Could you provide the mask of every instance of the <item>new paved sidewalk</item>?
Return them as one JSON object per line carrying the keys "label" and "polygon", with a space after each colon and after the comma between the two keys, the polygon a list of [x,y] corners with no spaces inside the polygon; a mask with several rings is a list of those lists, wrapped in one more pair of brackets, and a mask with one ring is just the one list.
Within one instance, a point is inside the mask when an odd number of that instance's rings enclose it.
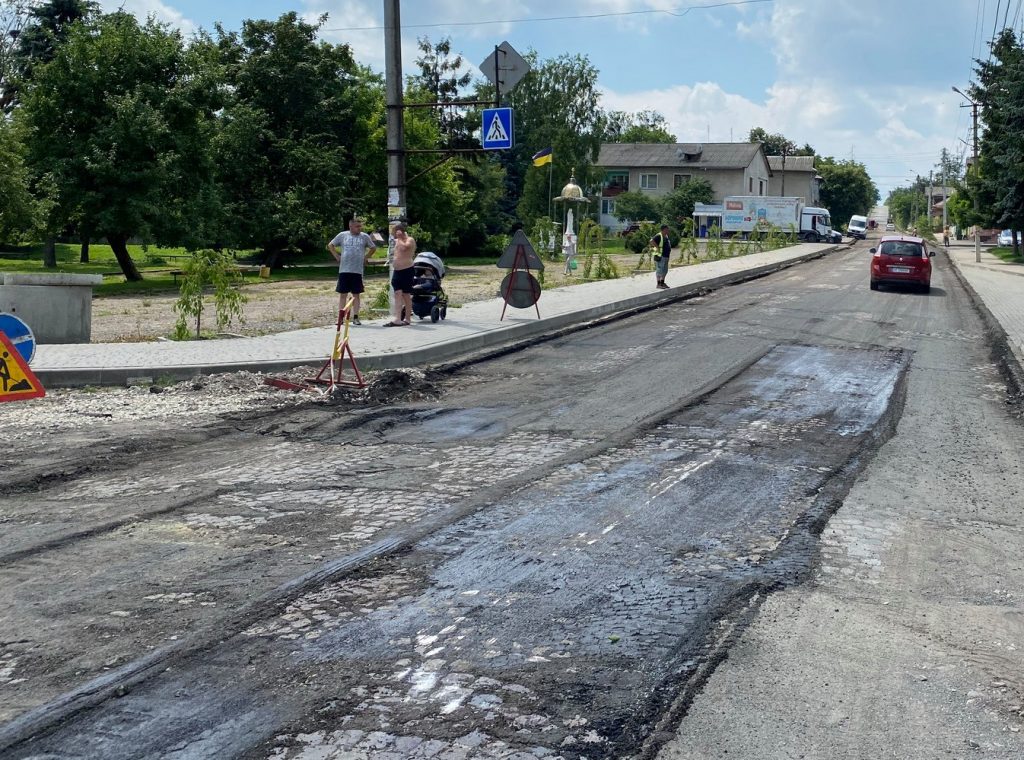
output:
{"label": "new paved sidewalk", "polygon": [[982,248],[981,261],[977,263],[973,243],[966,241],[956,241],[948,250],[950,260],[970,286],[985,307],[1006,334],[1007,341],[1017,360],[1018,369],[1024,368],[1024,264],[1005,262]]}
{"label": "new paved sidewalk", "polygon": [[[385,328],[381,319],[352,328],[350,343],[361,370],[417,366],[449,360],[467,353],[519,341],[629,310],[648,308],[685,297],[701,290],[722,287],[821,256],[835,249],[833,245],[803,244],[784,249],[672,269],[667,279],[671,289],[655,290],[653,273],[545,290],[539,302],[540,320],[533,309],[508,309],[504,321],[500,321],[503,303],[500,297],[447,310],[447,320],[434,324],[428,319],[408,327]],[[334,325],[259,337],[203,341],[175,342],[38,345],[32,368],[46,386],[120,385],[132,378],[183,379],[200,374],[243,370],[278,372],[298,366],[322,364],[331,351],[335,332]]]}

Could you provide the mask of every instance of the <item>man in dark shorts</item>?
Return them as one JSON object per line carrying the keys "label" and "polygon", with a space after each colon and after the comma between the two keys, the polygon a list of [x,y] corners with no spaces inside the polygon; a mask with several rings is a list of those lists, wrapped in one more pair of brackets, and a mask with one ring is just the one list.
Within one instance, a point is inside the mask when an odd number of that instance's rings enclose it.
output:
{"label": "man in dark shorts", "polygon": [[393,226],[392,235],[396,241],[393,254],[393,263],[392,286],[395,292],[395,316],[384,326],[404,326],[410,324],[412,313],[412,293],[414,282],[414,262],[416,247],[415,239],[408,235],[405,224],[399,223]]}
{"label": "man in dark shorts", "polygon": [[670,228],[666,225],[662,225],[660,232],[651,239],[650,244],[656,248],[657,252],[654,257],[655,264],[656,286],[659,289],[667,289],[669,286],[664,282],[668,272],[672,246],[670,239]]}
{"label": "man in dark shorts", "polygon": [[339,309],[344,309],[349,293],[353,298],[351,322],[356,325],[361,325],[359,317],[360,295],[364,290],[363,275],[365,265],[377,248],[370,236],[362,231],[363,220],[356,216],[350,220],[348,230],[340,233],[328,243],[327,248],[339,263],[339,272],[336,290],[339,294]]}

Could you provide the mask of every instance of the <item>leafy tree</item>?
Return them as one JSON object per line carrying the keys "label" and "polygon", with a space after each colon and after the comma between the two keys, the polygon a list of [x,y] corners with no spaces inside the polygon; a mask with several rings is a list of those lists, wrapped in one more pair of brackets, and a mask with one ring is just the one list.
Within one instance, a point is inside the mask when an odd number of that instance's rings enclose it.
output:
{"label": "leafy tree", "polygon": [[16,37],[17,45],[14,51],[14,63],[17,75],[11,81],[6,83],[0,93],[0,102],[5,110],[11,108],[16,102],[18,88],[31,79],[34,67],[48,62],[53,59],[56,49],[66,38],[71,25],[78,21],[95,16],[99,10],[98,3],[88,0],[47,0],[41,3],[32,4],[27,13],[24,25]]}
{"label": "leafy tree", "polygon": [[357,65],[348,46],[317,42],[317,34],[326,17],[311,25],[290,12],[275,20],[245,20],[239,33],[227,33],[218,25],[216,45],[229,94],[214,147],[225,204],[223,241],[240,248],[261,247],[267,263],[274,264],[283,252],[295,248],[319,251],[323,240],[336,232],[345,217],[382,205],[379,188],[385,185],[383,84],[380,78]]}
{"label": "leafy tree", "polygon": [[58,192],[48,222],[52,230],[77,222],[107,239],[127,280],[142,279],[127,250],[127,240],[136,235],[162,244],[198,246],[207,234],[204,221],[215,215],[216,199],[212,181],[213,167],[208,148],[219,103],[215,81],[204,57],[193,47],[185,47],[179,33],[151,19],[142,25],[130,14],[119,12],[71,25],[65,44],[58,47],[52,61],[37,67],[17,115],[25,122],[29,164],[40,184],[48,177]]}
{"label": "leafy tree", "polygon": [[817,154],[809,144],[805,144],[802,148],[798,148],[795,143],[779,133],[769,134],[764,128],[756,127],[750,130],[747,141],[752,143],[759,142],[763,144],[765,154],[773,156],[784,155],[813,156]]}
{"label": "leafy tree", "polygon": [[189,338],[188,319],[195,319],[195,338],[201,338],[202,315],[204,311],[204,290],[209,287],[213,288],[215,315],[217,327],[223,329],[235,319],[242,319],[242,307],[247,299],[237,288],[242,279],[233,257],[225,251],[201,250],[193,253],[184,270],[185,274],[180,287],[179,298],[174,307],[178,314],[174,335],[176,340],[185,340]]}
{"label": "leafy tree", "polygon": [[636,191],[629,191],[617,195],[615,199],[615,211],[617,218],[621,221],[658,221],[661,217],[661,211],[657,200],[648,194]]}
{"label": "leafy tree", "polygon": [[816,159],[815,165],[823,179],[821,187],[821,202],[830,212],[836,223],[849,219],[854,214],[866,215],[878,200],[879,196],[877,188],[863,164],[851,160],[838,161],[829,157]]}
{"label": "leafy tree", "polygon": [[899,227],[908,228],[913,225],[914,221],[927,204],[927,198],[922,188],[913,186],[909,187],[897,188],[891,191],[886,201],[890,216]]}
{"label": "leafy tree", "polygon": [[29,189],[29,174],[25,166],[23,145],[15,133],[14,125],[0,117],[0,166],[5,167],[0,173],[0,243],[16,241],[23,235],[33,230],[37,224],[39,209]]}
{"label": "leafy tree", "polygon": [[991,58],[987,61],[979,61],[977,69],[978,83],[971,92],[981,107],[981,118],[985,126],[980,143],[980,166],[972,170],[970,181],[984,211],[982,217],[1003,228],[1024,229],[1024,155],[1019,147],[1024,143],[1024,48],[1013,29],[1004,29],[991,44]]}
{"label": "leafy tree", "polygon": [[14,96],[16,79],[20,73],[21,65],[19,54],[19,38],[28,21],[34,4],[33,0],[1,0],[0,5],[0,111],[8,111]]}
{"label": "leafy tree", "polygon": [[[472,74],[465,69],[465,62],[461,55],[453,54],[450,37],[433,44],[427,37],[417,39],[419,54],[415,62],[419,72],[409,79],[409,89],[416,94],[409,98],[410,102],[448,103],[459,100],[472,81]],[[434,112],[443,143],[449,147],[474,147],[472,120],[463,109],[448,107],[438,107]]]}
{"label": "leafy tree", "polygon": [[620,111],[612,111],[607,113],[604,118],[604,127],[603,142],[622,143],[662,143],[671,144],[677,141],[675,135],[669,132],[668,123],[663,115],[655,111],[648,110],[635,113],[631,113]]}
{"label": "leafy tree", "polygon": [[[552,171],[553,185],[556,192],[567,182],[573,168],[579,185],[585,189],[600,180],[593,164],[597,157],[603,134],[596,69],[585,56],[564,54],[557,58],[540,61],[534,50],[525,55],[533,68],[508,96],[508,104],[515,108],[517,144],[501,158],[507,173],[509,198],[518,205],[507,210],[516,213],[528,226],[538,217],[548,214],[550,202],[548,167],[532,167],[531,156],[541,148],[552,147],[554,159]],[[480,91],[486,96],[487,87]]]}
{"label": "leafy tree", "polygon": [[661,199],[661,218],[671,224],[677,226],[692,217],[695,203],[710,203],[714,201],[714,191],[709,181],[699,178],[684,183],[679,187],[672,190]]}

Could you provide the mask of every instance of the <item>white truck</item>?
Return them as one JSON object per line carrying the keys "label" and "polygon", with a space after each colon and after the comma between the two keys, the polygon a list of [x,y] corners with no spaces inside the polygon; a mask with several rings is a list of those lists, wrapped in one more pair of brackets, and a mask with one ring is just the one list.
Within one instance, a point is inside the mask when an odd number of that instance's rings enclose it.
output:
{"label": "white truck", "polygon": [[725,198],[723,203],[722,232],[730,234],[749,233],[757,229],[766,231],[773,226],[788,234],[792,231],[796,232],[800,240],[807,242],[834,242],[837,237],[841,240],[841,235],[833,231],[829,210],[819,207],[803,206],[803,198],[764,196],[731,196]]}

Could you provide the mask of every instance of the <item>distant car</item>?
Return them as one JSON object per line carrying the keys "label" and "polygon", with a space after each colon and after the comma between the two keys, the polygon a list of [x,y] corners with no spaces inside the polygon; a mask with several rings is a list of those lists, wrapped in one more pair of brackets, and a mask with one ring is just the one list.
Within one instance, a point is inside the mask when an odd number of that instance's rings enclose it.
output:
{"label": "distant car", "polygon": [[[1012,230],[1002,230],[998,236],[998,245],[1006,247],[1012,246],[1013,242],[1012,234],[1013,236]],[[1021,233],[1017,232],[1017,236],[1018,242],[1021,242]]]}
{"label": "distant car", "polygon": [[895,224],[891,222],[890,222],[885,225],[885,230],[888,232],[894,232],[896,229]]}
{"label": "distant car", "polygon": [[832,230],[829,235],[828,242],[835,243],[842,243],[843,237],[842,233],[837,230]]}
{"label": "distant car", "polygon": [[870,290],[878,290],[880,285],[916,285],[925,293],[929,292],[932,269],[931,259],[935,254],[929,251],[926,242],[920,237],[885,235],[881,239],[877,247],[869,249],[873,256],[870,263]]}

